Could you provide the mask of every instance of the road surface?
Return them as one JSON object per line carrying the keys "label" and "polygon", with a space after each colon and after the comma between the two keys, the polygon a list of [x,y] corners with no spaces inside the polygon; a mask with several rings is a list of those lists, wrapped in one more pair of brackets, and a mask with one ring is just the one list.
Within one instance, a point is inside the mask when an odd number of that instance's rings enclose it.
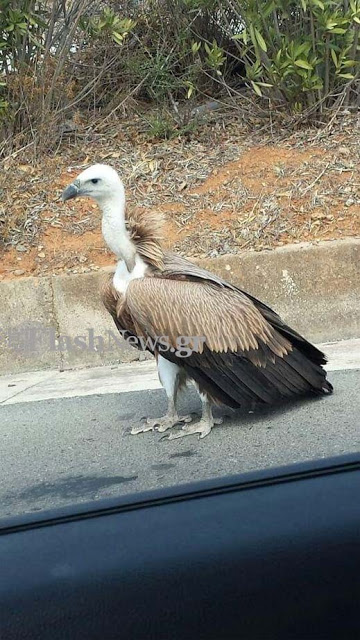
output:
{"label": "road surface", "polygon": [[[155,417],[164,413],[166,408],[164,393],[159,387],[152,363],[144,363],[142,382],[147,389],[137,391],[128,372],[126,391],[112,392],[118,381],[101,369],[76,374],[81,380],[76,386],[69,373],[52,373],[54,377],[40,384],[29,384],[29,375],[2,379],[0,386],[0,436],[1,450],[0,495],[0,518],[26,512],[34,512],[55,507],[154,488],[312,459],[360,451],[360,368],[331,371],[329,377],[336,390],[331,397],[298,402],[280,407],[233,415],[201,441],[195,435],[169,442],[156,432],[132,436],[129,431],[145,416]],[[181,402],[180,412],[199,411],[199,403],[195,393],[190,389]],[[50,373],[33,374],[34,380],[40,380]],[[104,375],[109,384],[104,392]]]}

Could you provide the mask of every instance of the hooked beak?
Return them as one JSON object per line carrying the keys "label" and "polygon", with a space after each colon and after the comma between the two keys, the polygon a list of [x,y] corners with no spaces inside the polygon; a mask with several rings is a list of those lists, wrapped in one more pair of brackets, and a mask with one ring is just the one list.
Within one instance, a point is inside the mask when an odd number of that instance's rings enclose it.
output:
{"label": "hooked beak", "polygon": [[80,182],[76,179],[73,183],[69,184],[63,192],[62,195],[62,201],[64,202],[70,199],[74,198],[78,196],[80,192]]}

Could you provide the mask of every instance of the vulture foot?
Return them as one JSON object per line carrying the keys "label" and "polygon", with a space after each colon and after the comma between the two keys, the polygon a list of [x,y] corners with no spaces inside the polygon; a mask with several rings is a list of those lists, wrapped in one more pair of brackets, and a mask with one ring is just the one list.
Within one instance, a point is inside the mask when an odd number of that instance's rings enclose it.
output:
{"label": "vulture foot", "polygon": [[191,415],[181,416],[176,415],[178,414],[166,414],[165,416],[158,418],[152,419],[148,418],[145,424],[138,428],[133,428],[131,432],[133,436],[134,435],[145,432],[150,431],[156,430],[160,432],[164,432],[167,430],[180,423],[186,423],[191,422],[192,418]]}
{"label": "vulture foot", "polygon": [[185,426],[179,431],[170,434],[168,438],[170,440],[181,438],[189,435],[193,435],[199,432],[199,439],[202,439],[210,433],[213,426],[222,424],[223,420],[222,418],[212,418],[210,419],[206,419],[202,418],[198,423],[193,424],[189,426]]}
{"label": "vulture foot", "polygon": [[149,424],[153,424],[158,432],[164,432],[170,428],[180,423],[189,423],[192,419],[191,415],[179,416],[177,414],[173,415],[166,415],[160,418],[154,420],[148,419],[147,422]]}

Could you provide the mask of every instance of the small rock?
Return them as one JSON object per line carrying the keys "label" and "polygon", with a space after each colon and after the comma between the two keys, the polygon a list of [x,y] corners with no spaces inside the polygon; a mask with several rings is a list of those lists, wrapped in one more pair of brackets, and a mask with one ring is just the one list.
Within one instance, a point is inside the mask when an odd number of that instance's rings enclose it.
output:
{"label": "small rock", "polygon": [[230,271],[231,269],[231,267],[228,263],[225,267],[225,270]]}
{"label": "small rock", "polygon": [[348,198],[346,202],[345,201],[345,206],[348,207],[349,207],[355,203],[355,200],[352,198]]}
{"label": "small rock", "polygon": [[13,272],[15,276],[20,276],[25,274],[25,270],[21,269],[15,269],[17,270],[13,270],[15,271]]}
{"label": "small rock", "polygon": [[39,258],[45,258],[45,253],[43,252],[39,252],[38,255]]}
{"label": "small rock", "polygon": [[26,252],[27,250],[28,249],[24,246],[19,244],[16,246],[16,250],[19,252]]}
{"label": "small rock", "polygon": [[211,251],[210,250],[209,257],[213,258],[218,256],[219,254],[219,252],[215,249]]}

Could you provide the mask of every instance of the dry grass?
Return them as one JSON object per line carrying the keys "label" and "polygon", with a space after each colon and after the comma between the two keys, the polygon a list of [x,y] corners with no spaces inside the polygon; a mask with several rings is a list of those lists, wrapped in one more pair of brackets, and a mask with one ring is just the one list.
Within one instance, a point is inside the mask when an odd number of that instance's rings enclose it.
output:
{"label": "dry grass", "polygon": [[252,133],[234,113],[214,113],[189,137],[162,142],[145,140],[140,121],[123,122],[109,135],[83,133],[83,138],[71,141],[56,157],[47,157],[35,163],[27,159],[25,153],[7,159],[2,170],[3,194],[0,210],[0,228],[2,239],[0,277],[5,278],[24,275],[88,271],[113,262],[113,258],[104,247],[100,232],[100,221],[97,206],[88,201],[79,201],[65,207],[60,200],[61,189],[84,167],[96,162],[110,163],[121,172],[126,185],[128,205],[163,210],[167,219],[167,243],[182,253],[192,256],[216,255],[244,250],[259,250],[307,240],[313,241],[360,235],[360,207],[359,184],[360,152],[359,119],[349,115],[323,129],[303,129],[290,136],[286,131],[276,135],[268,123],[254,121]]}

